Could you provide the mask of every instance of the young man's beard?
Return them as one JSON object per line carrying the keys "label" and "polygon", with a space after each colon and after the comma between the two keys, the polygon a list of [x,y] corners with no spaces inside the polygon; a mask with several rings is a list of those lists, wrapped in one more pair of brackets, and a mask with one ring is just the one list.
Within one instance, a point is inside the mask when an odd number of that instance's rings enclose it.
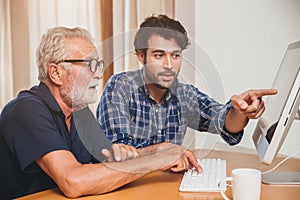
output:
{"label": "young man's beard", "polygon": [[169,89],[171,87],[166,87],[161,85],[157,83],[153,83],[153,86],[154,84],[157,88],[162,89]]}

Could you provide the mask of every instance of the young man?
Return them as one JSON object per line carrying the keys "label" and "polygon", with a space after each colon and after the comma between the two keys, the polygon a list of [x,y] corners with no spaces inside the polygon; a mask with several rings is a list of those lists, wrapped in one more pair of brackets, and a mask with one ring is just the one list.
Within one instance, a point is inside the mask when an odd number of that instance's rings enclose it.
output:
{"label": "young man", "polygon": [[163,142],[169,142],[178,144],[182,143],[187,127],[202,131],[206,131],[219,134],[228,144],[233,145],[239,143],[243,135],[243,129],[247,124],[249,119],[255,119],[262,115],[265,108],[262,99],[263,96],[276,94],[276,90],[267,89],[259,90],[250,90],[238,95],[232,96],[229,102],[224,105],[220,104],[208,96],[204,94],[192,85],[188,84],[180,83],[177,78],[181,68],[182,56],[182,51],[188,47],[189,41],[186,31],[183,26],[179,22],[164,15],[147,17],[135,35],[134,44],[137,57],[139,61],[143,64],[143,68],[135,71],[125,72],[112,76],[106,85],[97,110],[97,118],[108,138],[115,143],[122,143],[136,147],[142,147]]}
{"label": "young man", "polygon": [[[189,151],[177,145],[165,143],[138,150],[132,147],[124,145],[112,145],[112,150],[106,149],[101,150],[104,156],[109,162],[100,163],[88,150],[81,139],[77,129],[88,125],[88,121],[79,120],[78,128],[73,115],[86,109],[88,104],[96,102],[97,94],[96,89],[102,76],[103,61],[99,59],[96,48],[92,41],[90,34],[86,30],[79,28],[72,29],[61,27],[51,28],[43,37],[37,51],[37,61],[40,84],[28,90],[20,92],[18,96],[7,104],[2,111],[0,118],[0,199],[11,199],[58,186],[65,195],[72,198],[84,195],[97,194],[108,192],[133,181],[151,171],[162,169],[169,169],[175,172],[194,167],[201,171],[193,154]],[[104,141],[96,141],[96,146],[101,146]],[[86,132],[80,134],[92,134]]]}

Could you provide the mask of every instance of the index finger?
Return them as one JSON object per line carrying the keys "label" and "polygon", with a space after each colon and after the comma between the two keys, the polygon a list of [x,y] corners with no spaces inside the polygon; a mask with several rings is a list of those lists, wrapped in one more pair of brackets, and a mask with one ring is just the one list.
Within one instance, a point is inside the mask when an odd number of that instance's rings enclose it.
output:
{"label": "index finger", "polygon": [[193,166],[194,166],[197,172],[202,173],[203,170],[202,169],[200,165],[197,160],[193,154],[194,153],[191,153],[187,155],[189,161],[192,165]]}
{"label": "index finger", "polygon": [[257,98],[261,98],[261,97],[269,95],[273,95],[277,94],[277,90],[275,89],[256,89],[258,90],[253,90],[249,92],[251,93],[257,97]]}
{"label": "index finger", "polygon": [[121,161],[121,151],[118,144],[113,144],[112,147],[113,155],[116,161]]}
{"label": "index finger", "polygon": [[102,149],[101,152],[105,159],[106,160],[110,162],[114,161],[113,160],[110,152],[108,149]]}

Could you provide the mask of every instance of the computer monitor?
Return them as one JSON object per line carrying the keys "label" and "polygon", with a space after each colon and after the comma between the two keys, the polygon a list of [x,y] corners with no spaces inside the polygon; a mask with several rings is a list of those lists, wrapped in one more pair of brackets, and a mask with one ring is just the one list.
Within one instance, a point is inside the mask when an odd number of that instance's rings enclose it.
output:
{"label": "computer monitor", "polygon": [[[300,99],[299,95],[300,77],[300,41],[298,41],[289,45],[283,58],[272,87],[278,90],[277,95],[271,96],[265,101],[266,110],[257,123],[252,137],[260,160],[264,164],[270,165],[278,153],[288,133],[291,126],[297,115],[299,116],[299,107]],[[279,173],[271,172],[262,175],[262,182],[270,184],[300,184],[300,172],[283,172]]]}

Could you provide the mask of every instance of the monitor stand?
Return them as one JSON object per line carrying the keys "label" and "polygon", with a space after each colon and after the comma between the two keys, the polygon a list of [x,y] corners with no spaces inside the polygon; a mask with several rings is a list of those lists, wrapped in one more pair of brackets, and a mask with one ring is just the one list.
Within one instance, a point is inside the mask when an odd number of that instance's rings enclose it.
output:
{"label": "monitor stand", "polygon": [[300,185],[300,172],[269,172],[271,173],[262,174],[262,183],[273,185]]}
{"label": "monitor stand", "polygon": [[[268,172],[270,173],[262,174],[262,183],[266,184],[275,185],[300,185],[300,172]],[[298,111],[295,117],[295,120],[300,120],[300,107],[299,105]]]}

